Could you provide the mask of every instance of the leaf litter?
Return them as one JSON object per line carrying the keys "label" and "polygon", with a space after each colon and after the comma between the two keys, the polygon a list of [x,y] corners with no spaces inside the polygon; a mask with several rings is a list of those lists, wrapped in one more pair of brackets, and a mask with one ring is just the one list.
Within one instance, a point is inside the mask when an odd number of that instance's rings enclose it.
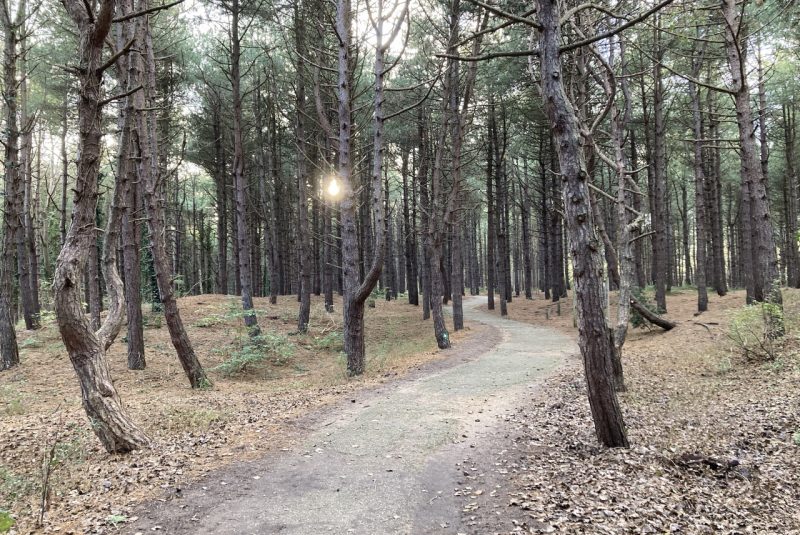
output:
{"label": "leaf litter", "polygon": [[[745,302],[742,291],[711,299],[709,312],[703,314],[702,329],[693,313],[697,294],[687,291],[668,298],[669,318],[680,323],[671,333],[632,331],[623,354],[628,391],[619,395],[631,444],[630,450],[600,448],[593,433],[581,363],[576,359],[529,394],[526,405],[499,418],[500,436],[507,436],[496,451],[476,451],[456,468],[464,475],[454,493],[462,499],[462,521],[471,533],[588,533],[592,534],[653,533],[800,534],[800,419],[800,363],[796,330],[791,330],[778,361],[754,365],[739,356],[727,341],[726,330],[731,314]],[[551,305],[541,301],[516,301],[509,306],[511,319],[545,325],[573,333],[568,306],[560,318],[546,309]],[[785,292],[786,318],[796,318],[800,307],[800,291]],[[473,489],[492,488],[492,492],[478,495]]]}

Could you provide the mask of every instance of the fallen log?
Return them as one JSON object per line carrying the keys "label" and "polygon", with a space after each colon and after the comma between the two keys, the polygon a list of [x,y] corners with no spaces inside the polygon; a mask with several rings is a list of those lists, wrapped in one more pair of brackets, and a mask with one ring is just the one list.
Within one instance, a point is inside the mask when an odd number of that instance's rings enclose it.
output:
{"label": "fallen log", "polygon": [[668,331],[676,327],[676,324],[654,313],[646,307],[633,295],[631,298],[631,307],[635,310],[645,319],[649,322],[667,331]]}

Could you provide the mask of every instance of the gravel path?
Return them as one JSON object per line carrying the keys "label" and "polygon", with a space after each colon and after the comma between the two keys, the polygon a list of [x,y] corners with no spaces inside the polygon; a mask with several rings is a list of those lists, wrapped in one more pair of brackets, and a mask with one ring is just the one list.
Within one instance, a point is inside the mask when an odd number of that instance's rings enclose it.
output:
{"label": "gravel path", "polygon": [[138,514],[140,520],[128,527],[129,533],[244,534],[455,534],[469,531],[460,524],[461,507],[452,492],[462,474],[457,465],[475,446],[502,445],[497,417],[521,404],[525,392],[577,350],[572,340],[552,330],[507,320],[477,309],[485,298],[465,299],[465,319],[484,324],[478,335],[452,349],[453,356],[408,378],[373,390],[317,415],[298,447],[252,462],[240,463],[214,473],[181,492],[181,498],[147,504]]}

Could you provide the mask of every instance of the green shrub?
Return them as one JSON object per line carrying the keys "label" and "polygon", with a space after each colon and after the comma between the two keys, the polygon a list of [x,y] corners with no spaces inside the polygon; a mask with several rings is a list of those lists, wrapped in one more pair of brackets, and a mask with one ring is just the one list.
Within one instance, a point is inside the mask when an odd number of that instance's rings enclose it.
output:
{"label": "green shrub", "polygon": [[216,326],[220,323],[222,318],[216,315],[211,315],[213,316],[208,316],[200,319],[193,323],[193,326],[200,328],[208,328]]}
{"label": "green shrub", "polygon": [[227,360],[213,369],[220,372],[226,376],[230,376],[247,371],[250,368],[268,363],[275,365],[283,365],[294,353],[294,346],[286,336],[270,334],[261,334],[251,338],[247,338],[240,349],[232,353]]}
{"label": "green shrub", "polygon": [[13,500],[32,494],[37,489],[34,481],[23,476],[17,474],[5,467],[0,466],[0,495],[4,495],[6,499]]}
{"label": "green shrub", "polygon": [[11,530],[15,525],[15,521],[12,516],[8,512],[0,510],[0,533],[5,533]]}
{"label": "green shrub", "polygon": [[771,303],[756,303],[744,307],[733,314],[729,330],[728,337],[736,350],[740,351],[747,360],[756,361],[774,361],[780,349],[782,338],[776,335],[775,325],[783,325],[783,310],[779,305]]}
{"label": "green shrub", "polygon": [[162,413],[162,424],[170,431],[208,431],[212,426],[224,423],[228,419],[228,415],[222,412],[213,409],[197,408],[185,408],[172,407],[165,409]]}
{"label": "green shrub", "polygon": [[148,329],[160,329],[162,326],[163,318],[163,314],[157,311],[153,311],[143,315],[143,328]]}
{"label": "green shrub", "polygon": [[34,348],[38,348],[42,347],[42,343],[37,338],[33,337],[29,337],[19,343],[19,349]]}
{"label": "green shrub", "polygon": [[339,331],[332,331],[322,336],[314,338],[313,347],[317,350],[330,350],[338,352],[344,350],[343,334]]}

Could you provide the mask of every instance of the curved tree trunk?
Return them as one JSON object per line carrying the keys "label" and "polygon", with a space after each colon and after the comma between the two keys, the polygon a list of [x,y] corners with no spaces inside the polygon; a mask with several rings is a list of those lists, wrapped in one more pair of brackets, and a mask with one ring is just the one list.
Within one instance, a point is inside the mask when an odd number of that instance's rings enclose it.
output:
{"label": "curved tree trunk", "polygon": [[338,149],[338,177],[341,181],[341,192],[340,213],[343,285],[344,350],[347,355],[347,371],[350,376],[361,375],[365,370],[364,329],[364,305],[379,279],[383,267],[386,244],[382,178],[383,160],[383,131],[384,123],[383,106],[384,57],[390,41],[384,42],[382,28],[385,21],[382,1],[378,2],[375,22],[376,48],[374,74],[375,98],[373,145],[373,167],[370,179],[369,199],[375,238],[372,257],[363,281],[360,280],[358,250],[358,234],[356,224],[356,195],[352,183],[352,167],[351,142],[352,130],[351,73],[350,49],[352,13],[350,0],[338,0],[336,6],[336,30],[339,37],[338,56],[338,78],[337,89],[339,132]]}

